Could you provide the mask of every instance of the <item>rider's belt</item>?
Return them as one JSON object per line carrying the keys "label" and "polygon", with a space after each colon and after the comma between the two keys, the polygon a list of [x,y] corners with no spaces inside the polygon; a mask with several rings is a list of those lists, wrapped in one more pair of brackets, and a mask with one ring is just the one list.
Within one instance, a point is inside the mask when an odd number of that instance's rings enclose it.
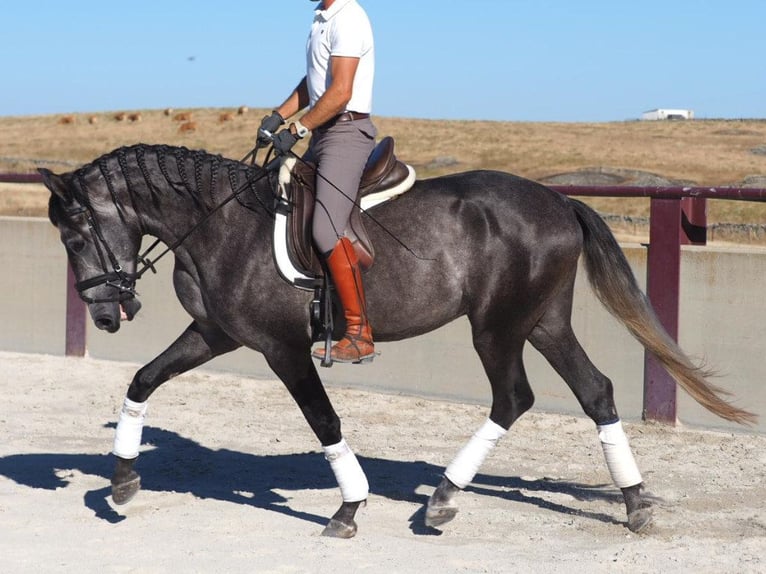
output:
{"label": "rider's belt", "polygon": [[332,127],[338,123],[359,120],[366,119],[370,117],[370,113],[363,113],[348,111],[340,114],[325,123],[321,125],[319,129],[327,129]]}

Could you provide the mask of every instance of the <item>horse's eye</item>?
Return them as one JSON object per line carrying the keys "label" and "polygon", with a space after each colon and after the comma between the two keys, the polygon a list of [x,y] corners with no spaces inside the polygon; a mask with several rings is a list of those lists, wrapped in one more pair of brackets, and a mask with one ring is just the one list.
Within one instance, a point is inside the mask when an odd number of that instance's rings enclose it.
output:
{"label": "horse's eye", "polygon": [[77,254],[81,252],[85,247],[85,241],[80,239],[76,239],[71,241],[67,243],[67,247],[72,253]]}

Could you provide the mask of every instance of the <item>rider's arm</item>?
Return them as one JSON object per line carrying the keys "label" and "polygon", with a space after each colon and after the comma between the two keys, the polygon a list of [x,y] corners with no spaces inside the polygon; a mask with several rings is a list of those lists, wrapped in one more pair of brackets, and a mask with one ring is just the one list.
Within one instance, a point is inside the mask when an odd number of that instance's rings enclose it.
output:
{"label": "rider's arm", "polygon": [[354,79],[359,62],[359,58],[351,57],[332,56],[330,61],[332,82],[316,103],[301,119],[301,123],[310,130],[322,125],[344,111],[352,96]]}

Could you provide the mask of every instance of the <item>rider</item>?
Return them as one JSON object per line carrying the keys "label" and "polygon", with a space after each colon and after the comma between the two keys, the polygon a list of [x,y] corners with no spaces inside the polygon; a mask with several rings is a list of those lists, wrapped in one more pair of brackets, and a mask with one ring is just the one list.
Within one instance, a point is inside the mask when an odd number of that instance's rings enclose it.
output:
{"label": "rider", "polygon": [[[274,134],[292,116],[308,106],[310,110],[273,138],[274,149],[280,154],[287,154],[299,139],[311,132],[312,136],[304,159],[313,161],[317,164],[316,203],[313,218],[313,241],[325,260],[343,308],[346,321],[346,335],[330,349],[332,361],[358,363],[371,360],[375,355],[371,329],[367,318],[365,297],[358,259],[350,241],[344,235],[356,199],[365,164],[375,145],[376,129],[370,118],[374,71],[374,47],[372,29],[366,13],[356,0],[323,0],[316,11],[307,46],[307,72],[287,99],[261,122],[261,129]],[[324,351],[320,347],[311,354],[316,358],[324,358]]]}

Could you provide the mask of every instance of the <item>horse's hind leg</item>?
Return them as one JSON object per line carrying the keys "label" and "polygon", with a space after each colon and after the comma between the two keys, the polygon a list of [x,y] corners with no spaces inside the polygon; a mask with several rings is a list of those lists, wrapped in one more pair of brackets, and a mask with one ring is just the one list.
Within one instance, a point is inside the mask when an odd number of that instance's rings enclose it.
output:
{"label": "horse's hind leg", "polygon": [[117,504],[124,504],[130,501],[140,489],[140,478],[133,468],[138,456],[148,397],[162,384],[174,376],[196,367],[221,354],[234,350],[241,346],[215,326],[202,327],[199,323],[193,322],[170,347],[136,373],[128,389],[116,430],[113,453],[116,457],[115,470],[112,479],[112,499]]}
{"label": "horse's hind leg", "polygon": [[614,482],[622,491],[628,516],[628,527],[631,531],[639,532],[647,528],[652,522],[651,503],[641,499],[642,479],[623,429],[613,398],[613,387],[611,381],[594,366],[577,340],[570,324],[571,299],[561,298],[559,307],[553,306],[540,321],[529,337],[529,341],[546,359],[572,390],[584,411],[596,423],[599,438],[610,473]]}
{"label": "horse's hind leg", "polygon": [[453,519],[458,511],[455,496],[471,482],[489,453],[514,422],[531,407],[534,401],[534,396],[528,382],[522,360],[524,338],[507,333],[485,332],[481,334],[474,334],[474,345],[480,357],[491,384],[493,400],[489,418],[460,451],[448,466],[441,482],[430,498],[426,510],[426,526],[437,527]]}

